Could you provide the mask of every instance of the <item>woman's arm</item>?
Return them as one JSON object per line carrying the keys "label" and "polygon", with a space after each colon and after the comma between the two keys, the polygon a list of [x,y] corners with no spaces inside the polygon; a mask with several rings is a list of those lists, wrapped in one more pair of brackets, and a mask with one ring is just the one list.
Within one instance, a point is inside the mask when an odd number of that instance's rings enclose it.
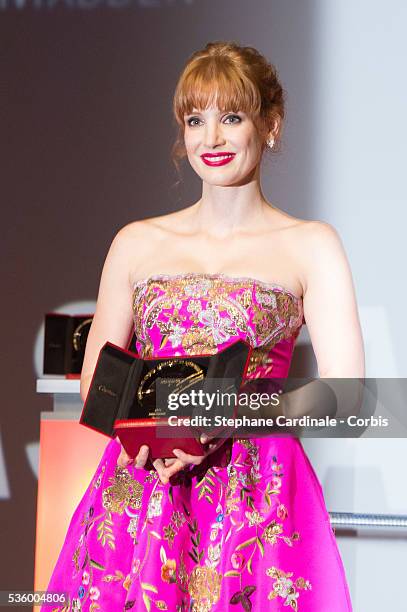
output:
{"label": "woman's arm", "polygon": [[[363,341],[352,275],[342,243],[335,229],[328,224],[320,222],[311,222],[306,225],[302,245],[302,269],[304,315],[316,359],[320,379],[292,392],[287,393],[281,404],[281,410],[286,417],[300,417],[304,415],[345,417],[359,412],[363,398],[363,381],[365,374],[365,362]],[[345,381],[335,381],[335,379],[348,379]]]}
{"label": "woman's arm", "polygon": [[[124,227],[115,235],[108,252],[102,271],[95,313],[88,336],[81,375],[80,388],[81,397],[85,402],[101,348],[108,341],[122,348],[127,348],[133,333],[133,316],[132,307],[133,289],[131,285],[131,272],[130,268],[131,254],[134,250],[135,243],[142,251],[142,244],[143,232],[142,223],[134,223]],[[134,461],[136,466],[142,468],[147,463],[149,448],[143,444],[135,458],[128,455],[122,447],[118,460],[118,464],[123,467]],[[163,473],[164,467],[162,460],[156,459],[153,464],[164,483],[168,480]]]}
{"label": "woman's arm", "polygon": [[326,223],[312,222],[306,226],[302,242],[302,271],[304,315],[318,367],[318,373],[321,378],[364,378],[365,374],[364,348],[352,275],[342,243],[335,229]]}
{"label": "woman's arm", "polygon": [[134,237],[132,242],[131,230],[127,225],[117,233],[112,242],[103,266],[97,300],[96,309],[88,336],[81,375],[80,388],[81,398],[85,401],[100,351],[107,340],[123,348],[127,348],[132,334],[132,291],[129,266],[129,254],[134,247]]}

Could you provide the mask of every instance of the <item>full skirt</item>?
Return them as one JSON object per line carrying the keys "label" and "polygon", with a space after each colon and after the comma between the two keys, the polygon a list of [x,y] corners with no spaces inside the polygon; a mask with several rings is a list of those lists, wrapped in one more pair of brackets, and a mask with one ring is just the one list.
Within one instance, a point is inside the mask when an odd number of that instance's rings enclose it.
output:
{"label": "full skirt", "polygon": [[304,612],[348,612],[352,610],[345,574],[319,481],[298,439],[294,437],[268,437],[263,439],[235,439],[230,447],[231,459],[226,467],[204,464],[193,470],[180,472],[175,482],[162,485],[154,470],[117,467],[120,446],[116,440],[109,442],[94,476],[74,514],[48,588],[51,592],[67,592],[67,604],[51,608],[55,612],[82,610],[96,612],[167,610],[174,612],[223,612],[227,610],[296,610]]}

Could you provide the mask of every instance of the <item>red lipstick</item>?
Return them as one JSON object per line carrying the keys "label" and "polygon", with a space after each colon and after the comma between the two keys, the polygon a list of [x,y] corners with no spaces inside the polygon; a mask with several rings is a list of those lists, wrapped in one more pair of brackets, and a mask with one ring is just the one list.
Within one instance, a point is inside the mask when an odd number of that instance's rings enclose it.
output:
{"label": "red lipstick", "polygon": [[214,167],[221,166],[225,165],[234,159],[235,153],[227,152],[219,152],[217,153],[206,153],[201,155],[201,159],[206,165]]}

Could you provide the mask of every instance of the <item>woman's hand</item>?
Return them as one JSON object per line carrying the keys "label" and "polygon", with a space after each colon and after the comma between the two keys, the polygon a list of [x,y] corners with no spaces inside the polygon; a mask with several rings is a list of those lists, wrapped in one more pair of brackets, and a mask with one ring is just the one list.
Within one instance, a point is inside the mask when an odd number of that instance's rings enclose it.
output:
{"label": "woman's hand", "polygon": [[119,456],[117,460],[117,464],[121,467],[126,467],[134,463],[135,467],[143,468],[145,465],[148,459],[149,450],[148,446],[144,445],[141,446],[138,453],[136,457],[131,457],[126,451],[124,447],[121,445],[121,451]]}
{"label": "woman's hand", "polygon": [[[208,447],[204,455],[192,455],[184,452],[180,449],[174,449],[173,452],[176,458],[156,459],[152,463],[157,472],[162,483],[167,484],[172,476],[189,465],[200,465],[205,458],[219,448],[226,440],[222,438],[220,439],[210,438],[207,434],[202,434],[199,441],[203,444],[208,444]],[[138,469],[144,469],[149,456],[149,448],[146,444],[141,446],[136,457],[129,456],[121,444],[121,451],[116,464],[122,467],[126,467],[132,464]]]}
{"label": "woman's hand", "polygon": [[[149,457],[149,448],[146,444],[141,446],[138,453],[136,457],[129,456],[123,446],[121,444],[121,451],[117,461],[117,465],[121,467],[126,467],[132,464],[138,469],[144,469]],[[162,459],[155,459],[152,463],[156,470],[162,483],[167,484],[169,480],[169,476],[167,476],[166,471],[166,467],[164,464]]]}
{"label": "woman's hand", "polygon": [[173,453],[177,458],[169,458],[165,459],[165,474],[169,479],[178,472],[189,465],[200,465],[205,458],[219,448],[226,440],[223,438],[217,440],[208,436],[207,434],[202,434],[200,438],[201,444],[208,444],[208,447],[204,455],[192,455],[184,452],[180,449],[173,449]]}

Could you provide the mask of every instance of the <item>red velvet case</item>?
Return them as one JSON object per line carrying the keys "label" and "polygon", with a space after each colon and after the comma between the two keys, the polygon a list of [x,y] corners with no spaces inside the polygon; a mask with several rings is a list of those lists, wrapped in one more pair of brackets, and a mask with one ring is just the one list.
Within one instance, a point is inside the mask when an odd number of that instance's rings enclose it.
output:
{"label": "red velvet case", "polygon": [[153,460],[157,458],[174,457],[172,451],[176,448],[193,455],[202,455],[205,451],[205,445],[202,445],[199,440],[200,435],[197,430],[197,438],[191,437],[191,429],[188,425],[177,426],[177,437],[162,437],[157,434],[160,427],[165,431],[168,427],[167,419],[135,419],[133,420],[119,420],[115,422],[115,432],[129,456],[134,457],[137,455],[141,445],[144,444],[148,445],[150,450],[150,455]]}

